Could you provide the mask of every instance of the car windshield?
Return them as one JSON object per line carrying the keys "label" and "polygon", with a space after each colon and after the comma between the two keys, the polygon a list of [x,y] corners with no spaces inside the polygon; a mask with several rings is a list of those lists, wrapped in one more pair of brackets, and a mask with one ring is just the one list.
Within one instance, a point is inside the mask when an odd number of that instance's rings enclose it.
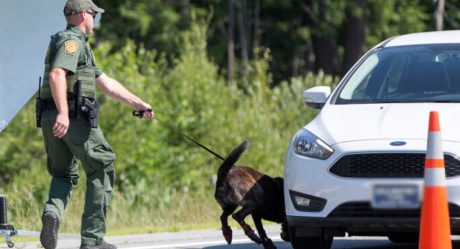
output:
{"label": "car windshield", "polygon": [[379,49],[368,55],[365,59],[347,80],[341,89],[336,100],[336,104],[377,103],[400,103],[423,102],[460,102],[460,44],[433,44],[431,45],[417,45],[394,47]]}

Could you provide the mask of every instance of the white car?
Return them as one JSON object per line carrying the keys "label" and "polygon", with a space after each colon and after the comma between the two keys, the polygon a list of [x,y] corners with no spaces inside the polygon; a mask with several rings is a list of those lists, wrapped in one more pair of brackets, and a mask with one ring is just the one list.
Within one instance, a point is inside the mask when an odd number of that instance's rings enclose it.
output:
{"label": "white car", "polygon": [[418,243],[418,237],[423,184],[424,163],[427,144],[429,111],[439,111],[442,145],[445,160],[447,185],[452,234],[460,234],[460,31],[442,31],[410,34],[394,37],[384,41],[365,54],[344,77],[331,94],[330,87],[320,86],[306,90],[302,96],[307,105],[322,110],[313,120],[295,134],[290,143],[285,162],[284,183],[285,205],[293,249],[330,249],[334,237],[359,235],[364,236],[386,236],[395,243]]}

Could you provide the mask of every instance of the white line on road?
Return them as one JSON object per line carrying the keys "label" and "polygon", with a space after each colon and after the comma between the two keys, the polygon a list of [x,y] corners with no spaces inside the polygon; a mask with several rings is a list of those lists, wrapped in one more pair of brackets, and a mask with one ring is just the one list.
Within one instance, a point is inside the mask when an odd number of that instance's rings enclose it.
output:
{"label": "white line on road", "polygon": [[[227,243],[221,240],[217,241],[210,241],[200,242],[184,243],[172,244],[158,245],[150,246],[130,247],[125,247],[119,249],[155,249],[172,248],[183,247],[196,246],[217,245],[222,245],[227,244]],[[247,239],[238,239],[232,241],[232,244],[245,243],[252,242],[251,240]],[[275,237],[271,239],[274,241],[279,241],[282,239],[279,237]]]}

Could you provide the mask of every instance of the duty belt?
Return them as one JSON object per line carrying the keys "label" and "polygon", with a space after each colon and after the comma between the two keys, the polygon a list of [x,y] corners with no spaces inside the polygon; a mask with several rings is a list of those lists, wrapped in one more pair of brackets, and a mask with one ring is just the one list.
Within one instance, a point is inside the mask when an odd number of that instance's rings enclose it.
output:
{"label": "duty belt", "polygon": [[41,100],[42,102],[42,106],[43,110],[52,110],[56,109],[56,107],[55,103],[53,99],[49,99],[45,100]]}
{"label": "duty belt", "polygon": [[[67,100],[69,113],[69,118],[73,118],[80,117],[85,119],[90,122],[92,128],[97,128],[98,126],[97,117],[98,119],[98,108],[99,106],[96,100],[89,98],[82,97],[78,98],[71,98]],[[57,110],[55,103],[53,99],[47,99],[43,100],[39,99],[38,98],[36,106],[37,107],[36,112],[37,127],[41,127],[41,116],[43,111],[48,110]]]}

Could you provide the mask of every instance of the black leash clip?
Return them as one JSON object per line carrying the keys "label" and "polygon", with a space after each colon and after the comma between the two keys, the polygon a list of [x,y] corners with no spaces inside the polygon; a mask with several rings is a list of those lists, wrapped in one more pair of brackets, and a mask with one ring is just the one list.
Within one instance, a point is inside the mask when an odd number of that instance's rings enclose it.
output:
{"label": "black leash clip", "polygon": [[138,111],[136,110],[132,112],[132,115],[141,119],[142,118],[144,117],[144,112],[150,112],[153,110],[151,109],[147,109],[149,110],[144,110]]}

